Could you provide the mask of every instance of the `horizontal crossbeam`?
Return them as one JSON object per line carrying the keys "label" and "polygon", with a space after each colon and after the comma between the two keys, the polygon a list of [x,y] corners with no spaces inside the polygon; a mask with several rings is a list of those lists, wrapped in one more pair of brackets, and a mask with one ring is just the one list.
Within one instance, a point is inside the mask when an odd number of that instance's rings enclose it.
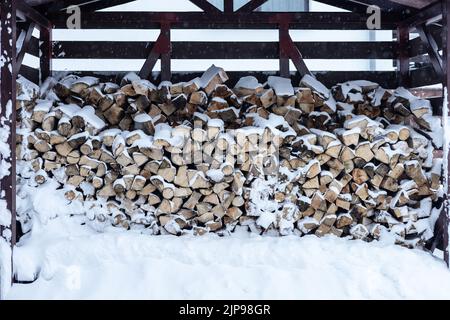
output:
{"label": "horizontal crossbeam", "polygon": [[[81,28],[86,29],[159,29],[161,23],[170,22],[171,28],[180,29],[216,29],[220,28],[243,29],[277,29],[280,22],[290,21],[289,29],[344,29],[367,30],[367,16],[355,13],[339,12],[299,12],[295,13],[287,12],[282,13],[264,12],[240,13],[225,13],[215,14],[200,12],[185,12],[181,13],[173,12],[96,12],[84,15],[81,21]],[[396,16],[386,13],[381,22],[381,29],[390,30],[395,29],[398,20]],[[59,14],[52,19],[56,28],[66,28],[66,22],[67,16],[63,14]]]}

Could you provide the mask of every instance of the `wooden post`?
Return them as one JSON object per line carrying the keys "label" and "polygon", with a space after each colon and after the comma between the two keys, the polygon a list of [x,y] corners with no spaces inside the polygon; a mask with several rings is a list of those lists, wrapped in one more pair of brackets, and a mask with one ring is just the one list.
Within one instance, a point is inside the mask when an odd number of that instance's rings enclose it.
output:
{"label": "wooden post", "polygon": [[139,76],[144,79],[146,79],[150,76],[153,69],[156,63],[159,58],[161,59],[161,79],[162,81],[171,79],[171,53],[170,30],[170,22],[162,22],[161,25],[161,31],[139,73]]}
{"label": "wooden post", "polygon": [[52,45],[52,28],[47,28],[41,27],[40,30],[40,84],[51,75],[51,67]]}
{"label": "wooden post", "polygon": [[171,38],[170,23],[162,23],[161,28],[161,34],[166,40],[164,41],[168,42],[168,47],[166,48],[165,52],[161,54],[161,81],[166,81],[164,80],[170,81],[171,77],[171,44],[170,40]]}
{"label": "wooden post", "polygon": [[[449,93],[450,77],[450,65],[449,61],[450,49],[450,15],[447,10],[450,10],[450,0],[442,0],[442,8],[443,18],[442,23],[443,57],[444,82],[443,85],[447,90],[447,101],[444,100],[443,103],[447,103],[447,114],[443,113],[443,116],[450,116],[450,97]],[[443,239],[444,259],[449,267],[450,266],[449,261],[449,223],[450,217],[449,208],[450,204],[449,203],[448,184],[450,180],[450,173],[447,169],[448,176],[444,178],[445,185],[447,192],[445,202],[445,211],[443,227]],[[447,156],[447,163],[445,164],[449,170],[450,167],[450,149]],[[448,123],[448,119],[443,123]]]}
{"label": "wooden post", "polygon": [[286,49],[288,45],[289,37],[289,27],[288,23],[280,23],[279,26],[279,56],[280,76],[283,77],[290,77],[289,61],[289,57]]}
{"label": "wooden post", "polygon": [[422,43],[427,50],[428,56],[430,61],[437,76],[443,81],[444,73],[442,63],[442,59],[439,53],[439,48],[428,27],[425,23],[422,25],[416,27],[416,28],[422,42]]}
{"label": "wooden post", "polygon": [[[2,162],[2,166],[10,165],[9,172],[6,176],[0,176],[0,200],[6,201],[7,209],[11,215],[10,224],[4,226],[0,226],[0,236],[4,238],[13,248],[16,242],[16,152],[16,115],[15,111],[16,101],[16,80],[14,73],[16,66],[16,0],[0,0],[0,6],[1,48],[1,60],[3,61],[0,72],[1,83],[0,102],[0,128],[7,130],[6,137],[10,150],[9,154],[0,154]],[[11,264],[12,262],[12,253],[11,255]]]}
{"label": "wooden post", "polygon": [[29,47],[30,42],[32,37],[32,34],[36,25],[34,22],[30,22],[26,31],[25,37],[23,41],[22,48],[21,46],[20,52],[17,53],[16,65],[15,74],[17,76],[19,72],[25,55]]}
{"label": "wooden post", "polygon": [[410,80],[409,77],[409,56],[408,52],[409,32],[409,27],[405,25],[400,25],[397,29],[398,56],[397,63],[397,77],[399,80],[399,85],[402,86],[409,87]]}
{"label": "wooden post", "polygon": [[234,10],[234,0],[224,0],[224,12],[227,13],[232,13]]}

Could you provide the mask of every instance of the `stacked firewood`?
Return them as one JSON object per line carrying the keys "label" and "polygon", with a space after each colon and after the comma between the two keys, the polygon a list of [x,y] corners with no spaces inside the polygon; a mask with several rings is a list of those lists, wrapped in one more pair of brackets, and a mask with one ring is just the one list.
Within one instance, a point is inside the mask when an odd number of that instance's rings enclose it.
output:
{"label": "stacked firewood", "polygon": [[30,112],[23,120],[30,130],[18,139],[18,157],[30,163],[34,174],[28,183],[38,187],[51,179],[59,182],[67,200],[89,202],[93,213],[96,206],[107,209],[93,219],[127,228],[143,226],[154,233],[197,234],[213,231],[223,234],[231,232],[238,226],[259,233],[279,235],[302,234],[349,236],[366,240],[377,239],[386,232],[394,236],[396,242],[411,246],[432,236],[437,201],[442,193],[441,178],[441,160],[433,158],[433,150],[443,147],[440,120],[433,117],[429,101],[417,98],[404,89],[386,90],[370,81],[352,81],[336,85],[330,90],[311,76],[304,76],[298,87],[293,87],[290,80],[271,76],[264,85],[253,77],[244,77],[231,89],[226,84],[228,77],[223,69],[213,66],[200,77],[186,83],[163,82],[156,86],[132,73],[125,76],[120,85],[100,82],[98,78],[69,76],[57,81],[47,81],[40,98],[19,106]]}

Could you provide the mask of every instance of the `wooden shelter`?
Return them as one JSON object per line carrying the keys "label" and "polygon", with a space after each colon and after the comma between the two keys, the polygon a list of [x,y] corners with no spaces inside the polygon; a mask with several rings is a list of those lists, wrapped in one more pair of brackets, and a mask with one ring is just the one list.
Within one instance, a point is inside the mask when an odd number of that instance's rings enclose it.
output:
{"label": "wooden shelter", "polygon": [[[0,0],[2,66],[1,64],[1,125],[11,127],[8,143],[11,147],[10,161],[11,165],[10,174],[1,180],[2,197],[7,200],[7,206],[11,213],[11,246],[14,247],[17,237],[15,214],[15,179],[15,134],[16,116],[11,107],[15,105],[16,93],[16,76],[21,74],[35,83],[41,83],[52,74],[52,58],[73,59],[81,58],[104,59],[146,59],[139,73],[141,77],[177,82],[191,79],[199,75],[194,72],[171,72],[171,59],[279,59],[279,75],[292,78],[297,83],[301,76],[310,72],[302,59],[392,59],[396,61],[396,71],[372,71],[362,72],[340,71],[315,73],[316,78],[328,85],[358,78],[374,81],[387,88],[393,88],[399,85],[415,88],[439,84],[445,89],[450,81],[450,65],[447,60],[450,54],[450,0],[317,0],[320,2],[345,9],[350,12],[264,12],[255,10],[268,0],[252,0],[238,9],[233,7],[233,0],[224,0],[223,11],[205,0],[189,0],[203,12],[107,12],[99,10],[132,1],[124,0]],[[81,29],[160,29],[160,34],[155,42],[100,42],[52,41],[52,29],[65,29],[69,14],[65,10],[70,6],[78,6],[82,12]],[[367,30],[367,20],[370,15],[369,6],[376,6],[381,9],[381,29],[394,31],[396,40],[377,42],[323,42],[293,42],[288,30],[300,29],[305,30]],[[172,29],[277,29],[279,33],[279,42],[171,42]],[[445,251],[445,261],[449,262],[448,245],[448,205],[446,205],[435,227],[435,235],[430,245],[431,251],[438,247]],[[439,96],[431,98],[435,115],[446,116],[448,111],[443,107],[443,89]],[[230,72],[230,82],[234,83],[243,75],[253,75],[260,80],[267,78],[268,72]],[[26,53],[39,57],[40,67],[34,68],[21,64]],[[118,74],[97,72],[96,76],[108,79]],[[152,72],[157,60],[161,60],[161,72]],[[23,41],[18,51],[16,43],[21,32]],[[32,35],[35,28],[40,30],[39,40]],[[296,70],[289,70],[289,60],[295,65]],[[446,186],[448,177],[443,177]]]}

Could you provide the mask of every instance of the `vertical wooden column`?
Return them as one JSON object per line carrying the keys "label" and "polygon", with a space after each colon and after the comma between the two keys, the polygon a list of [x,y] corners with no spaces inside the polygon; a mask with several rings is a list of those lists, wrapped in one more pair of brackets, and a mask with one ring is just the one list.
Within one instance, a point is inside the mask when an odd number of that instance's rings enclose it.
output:
{"label": "vertical wooden column", "polygon": [[1,60],[2,62],[0,70],[1,87],[0,98],[0,128],[10,131],[2,136],[10,148],[9,154],[0,154],[2,166],[9,166],[9,174],[1,178],[0,183],[0,200],[6,200],[7,208],[7,217],[12,216],[6,226],[0,226],[0,236],[7,240],[12,249],[16,242],[16,147],[16,114],[15,110],[16,102],[16,80],[14,73],[16,66],[16,0],[0,0],[1,54]]}
{"label": "vertical wooden column", "polygon": [[409,87],[410,82],[409,71],[409,56],[408,52],[409,32],[409,27],[404,25],[400,25],[397,29],[398,56],[397,61],[397,77],[399,81],[399,85],[402,86]]}
{"label": "vertical wooden column", "polygon": [[289,56],[287,46],[288,48],[289,42],[289,25],[286,21],[285,23],[280,23],[279,26],[279,66],[280,76],[283,77],[290,77],[289,60]]}
{"label": "vertical wooden column", "polygon": [[171,52],[172,48],[171,43],[171,38],[170,23],[162,23],[161,26],[161,36],[165,38],[165,42],[167,43],[168,41],[168,50],[164,50],[167,52],[162,53],[161,56],[161,80],[164,81],[170,81],[171,79]]}
{"label": "vertical wooden column", "polygon": [[51,70],[52,42],[52,29],[48,28],[40,27],[40,44],[39,48],[40,54],[40,84],[51,75]]}
{"label": "vertical wooden column", "polygon": [[[443,116],[450,117],[450,95],[449,91],[450,81],[450,65],[449,61],[450,51],[450,15],[448,10],[450,10],[450,0],[442,0],[442,7],[443,16],[442,27],[443,53],[443,63],[444,79],[443,85],[447,90],[447,101],[444,100],[443,103],[447,103],[447,114],[443,113]],[[447,172],[448,176],[444,178],[445,186],[444,190],[447,191],[445,202],[445,211],[443,227],[443,237],[444,259],[449,267],[450,266],[449,261],[449,221],[450,217],[449,208],[450,205],[449,200],[449,190],[448,186],[450,179],[450,150],[447,145],[447,150],[449,150],[447,157],[447,163],[443,163],[447,166]],[[443,123],[447,123],[449,118],[448,119]]]}
{"label": "vertical wooden column", "polygon": [[224,0],[224,12],[227,13],[232,13],[234,10],[234,0]]}

